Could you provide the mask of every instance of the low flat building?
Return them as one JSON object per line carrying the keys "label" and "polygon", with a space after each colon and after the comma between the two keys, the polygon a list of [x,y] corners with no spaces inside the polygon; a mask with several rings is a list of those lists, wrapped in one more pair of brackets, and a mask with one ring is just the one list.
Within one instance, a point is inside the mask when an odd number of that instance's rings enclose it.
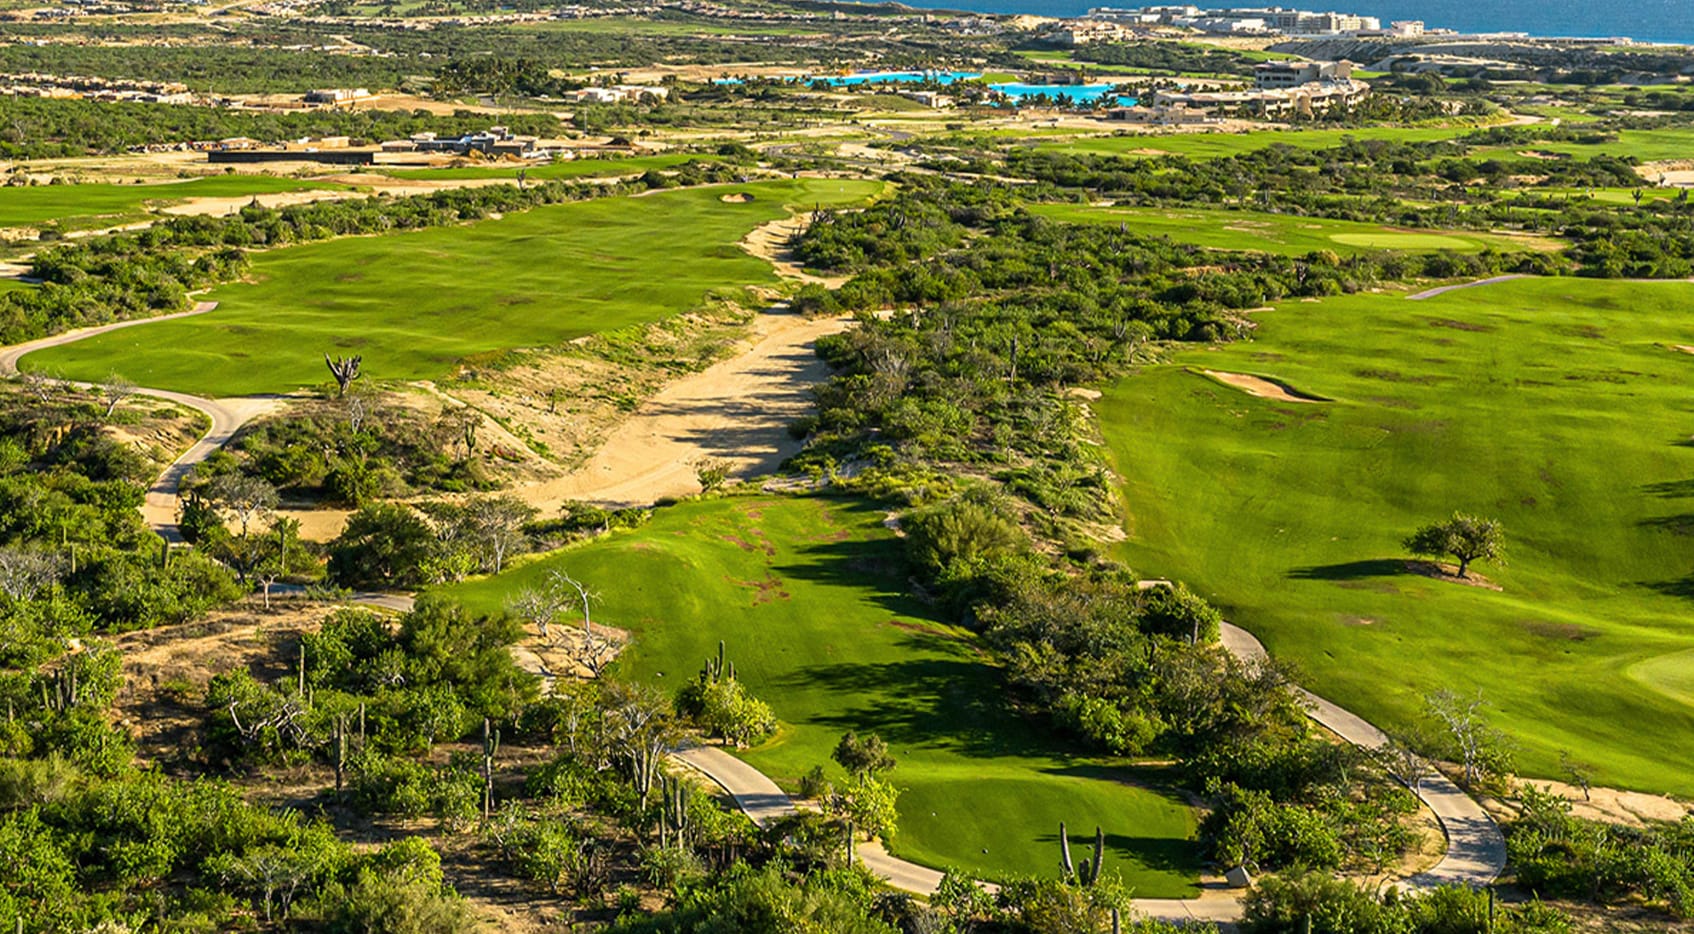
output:
{"label": "low flat building", "polygon": [[1329,81],[1350,80],[1352,69],[1351,63],[1344,62],[1272,61],[1255,65],[1255,87],[1260,90],[1285,89]]}

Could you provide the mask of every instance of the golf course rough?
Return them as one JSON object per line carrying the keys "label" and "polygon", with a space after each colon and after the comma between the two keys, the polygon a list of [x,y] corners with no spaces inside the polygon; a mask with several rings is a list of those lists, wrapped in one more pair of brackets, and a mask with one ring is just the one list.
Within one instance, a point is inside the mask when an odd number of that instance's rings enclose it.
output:
{"label": "golf course rough", "polygon": [[[1255,338],[1223,347],[1186,350],[1115,383],[1094,405],[1123,483],[1126,538],[1119,555],[1146,576],[1184,579],[1301,672],[1301,684],[1393,732],[1418,722],[1427,693],[1443,689],[1486,698],[1486,718],[1515,742],[1520,773],[1560,779],[1560,753],[1593,766],[1597,783],[1645,791],[1694,794],[1694,515],[1694,406],[1688,399],[1694,356],[1673,348],[1694,343],[1694,284],[1567,279],[1518,279],[1409,302],[1399,294],[1360,294],[1311,303],[1290,301],[1255,315]],[[1501,520],[1509,565],[1477,565],[1499,591],[1408,574],[1402,541],[1414,528],[1459,510]],[[1301,406],[1257,397],[1202,375],[1200,369],[1265,375],[1331,402]]]}
{"label": "golf course rough", "polygon": [[899,541],[882,524],[883,512],[851,499],[759,497],[696,501],[662,510],[644,527],[545,556],[493,578],[447,588],[475,609],[493,612],[552,567],[564,567],[604,596],[595,621],[631,630],[634,640],[613,668],[613,676],[647,682],[671,693],[695,675],[722,639],[738,676],[782,721],[777,737],[760,746],[736,753],[792,791],[803,773],[820,763],[841,779],[829,753],[847,730],[880,733],[900,761],[889,777],[901,790],[894,855],[937,868],[958,867],[990,879],[1057,871],[1059,821],[1091,836],[1096,824],[1107,834],[1107,866],[1141,897],[1188,897],[1196,893],[1199,858],[1193,811],[1176,795],[1141,786],[1159,778],[1159,769],[1068,754],[1046,725],[1023,719],[1008,708],[1003,682],[970,631],[935,620],[931,608],[906,597]]}
{"label": "golf course rough", "polygon": [[586,335],[659,320],[697,307],[714,293],[739,294],[744,286],[777,283],[769,264],[744,252],[737,242],[756,226],[788,215],[789,206],[853,203],[878,193],[881,183],[858,180],[802,179],[735,186],[756,196],[746,203],[724,203],[722,186],[543,206],[497,219],[379,236],[343,238],[255,253],[248,281],[217,287],[204,297],[220,304],[210,315],[131,328],[29,355],[20,366],[93,382],[116,372],[138,384],[214,397],[289,391],[327,380],[321,356],[361,354],[367,378],[412,380],[448,377],[468,355],[556,344]]}

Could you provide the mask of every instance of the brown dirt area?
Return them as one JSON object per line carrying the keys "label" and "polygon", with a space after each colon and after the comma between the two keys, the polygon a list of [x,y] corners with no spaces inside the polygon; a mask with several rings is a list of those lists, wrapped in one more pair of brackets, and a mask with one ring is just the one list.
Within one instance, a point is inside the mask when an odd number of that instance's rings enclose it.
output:
{"label": "brown dirt area", "polygon": [[1405,561],[1405,570],[1410,573],[1446,582],[1496,591],[1504,590],[1500,585],[1477,573],[1473,570],[1466,576],[1459,576],[1457,565],[1421,560]]}
{"label": "brown dirt area", "polygon": [[[1550,792],[1571,802],[1573,815],[1582,819],[1640,827],[1649,822],[1677,822],[1694,812],[1694,804],[1667,796],[1602,787],[1591,787],[1587,797],[1579,786],[1547,779],[1517,779],[1512,784],[1530,786],[1545,792]],[[1494,798],[1485,798],[1482,803],[1498,819],[1510,820],[1517,816],[1517,809],[1509,802]]]}
{"label": "brown dirt area", "polygon": [[1210,370],[1201,370],[1205,375],[1254,396],[1282,402],[1310,404],[1322,403],[1329,401],[1318,397],[1306,395],[1270,380],[1246,374],[1232,373]]}
{"label": "brown dirt area", "polygon": [[796,216],[772,221],[755,229],[741,241],[741,245],[746,251],[771,263],[780,276],[806,283],[817,283],[832,289],[838,288],[846,282],[849,277],[819,275],[805,271],[795,259],[788,242],[808,225],[804,219]]}

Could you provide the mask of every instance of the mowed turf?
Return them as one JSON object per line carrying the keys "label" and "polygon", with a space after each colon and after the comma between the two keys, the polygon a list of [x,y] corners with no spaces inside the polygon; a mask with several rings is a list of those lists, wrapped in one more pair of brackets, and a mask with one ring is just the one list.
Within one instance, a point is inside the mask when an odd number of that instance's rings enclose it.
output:
{"label": "mowed turf", "polygon": [[146,214],[149,206],[160,203],[166,204],[199,197],[226,197],[317,189],[345,189],[350,186],[338,183],[255,175],[229,175],[184,181],[140,185],[94,184],[0,187],[0,227],[35,226],[52,223],[67,227],[86,227],[118,222]]}
{"label": "mowed turf", "polygon": [[1140,134],[1087,138],[1043,144],[1040,149],[1069,152],[1139,156],[1183,155],[1197,160],[1236,155],[1278,144],[1313,150],[1338,146],[1349,140],[1394,140],[1406,142],[1422,142],[1455,138],[1476,131],[1476,126],[1426,128],[1374,127],[1346,129],[1281,131],[1271,130],[1237,133],[1191,133],[1164,135]]}
{"label": "mowed turf", "polygon": [[1300,255],[1321,249],[1345,255],[1385,251],[1450,251],[1470,254],[1490,248],[1502,251],[1558,248],[1563,244],[1549,238],[1520,237],[1467,231],[1413,230],[1356,222],[1245,211],[1101,206],[1073,204],[1028,204],[1028,211],[1057,220],[1075,223],[1122,224],[1135,233],[1218,249],[1260,251],[1288,255]]}
{"label": "mowed turf", "polygon": [[398,178],[451,180],[493,178],[516,178],[519,171],[523,171],[526,178],[536,180],[639,175],[651,170],[669,169],[693,161],[707,162],[722,161],[712,156],[700,154],[664,154],[623,158],[589,158],[554,162],[530,166],[511,164],[428,169],[404,169],[388,170],[383,173]]}
{"label": "mowed turf", "polygon": [[603,595],[595,620],[632,631],[634,639],[614,668],[614,674],[674,691],[697,673],[722,639],[740,678],[783,722],[778,737],[740,755],[793,791],[804,771],[821,764],[841,775],[828,756],[844,730],[874,731],[888,741],[900,762],[890,777],[902,789],[895,854],[936,867],[958,866],[990,878],[1058,872],[1058,822],[1089,836],[1098,824],[1108,836],[1107,868],[1145,897],[1194,895],[1198,867],[1193,814],[1180,799],[1130,784],[1157,771],[1067,755],[1046,726],[1013,715],[998,673],[967,630],[934,621],[926,607],[905,597],[898,541],[882,525],[883,513],[856,502],[838,499],[757,497],[695,502],[663,510],[645,527],[549,556],[496,577],[448,588],[473,608],[494,612],[550,568],[562,567]]}
{"label": "mowed turf", "polygon": [[[661,319],[696,307],[715,290],[776,281],[769,264],[742,251],[737,242],[757,225],[786,215],[786,204],[844,203],[876,193],[879,183],[836,179],[806,179],[666,192],[547,206],[494,220],[380,236],[342,238],[254,254],[250,281],[217,288],[206,296],[220,305],[210,314],[124,329],[26,356],[22,367],[92,381],[114,371],[141,385],[218,396],[287,391],[327,380],[322,355],[363,355],[363,372],[370,379],[434,379],[450,374],[465,356],[511,348],[554,345],[580,336]],[[746,203],[725,203],[722,196],[738,190],[754,197]]]}
{"label": "mowed turf", "polygon": [[[1425,694],[1441,688],[1485,695],[1488,719],[1514,738],[1524,773],[1557,779],[1561,749],[1592,765],[1602,784],[1694,795],[1694,396],[1694,357],[1673,347],[1694,344],[1694,285],[1564,279],[1508,281],[1417,301],[1393,294],[1340,297],[1319,303],[1287,302],[1254,316],[1256,339],[1219,348],[1192,349],[1110,386],[1096,408],[1125,487],[1126,559],[1144,574],[1185,579],[1301,670],[1308,687],[1388,728],[1417,722]],[[1476,568],[1503,587],[1499,592],[1408,574],[1400,541],[1418,526],[1456,510],[1497,517],[1506,529],[1510,565]],[[1199,374],[1200,369],[1261,375],[1334,402],[1296,405],[1254,397]]]}

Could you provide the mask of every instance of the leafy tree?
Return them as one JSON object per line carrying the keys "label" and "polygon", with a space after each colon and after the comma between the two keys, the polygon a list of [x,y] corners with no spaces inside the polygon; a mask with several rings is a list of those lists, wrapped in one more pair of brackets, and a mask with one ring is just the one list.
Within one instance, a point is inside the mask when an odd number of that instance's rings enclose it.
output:
{"label": "leafy tree", "polygon": [[888,751],[886,743],[876,733],[868,734],[861,738],[855,732],[849,731],[843,735],[832,753],[832,758],[852,775],[876,775],[894,768],[897,759]]}
{"label": "leafy tree", "polygon": [[393,504],[373,504],[362,507],[350,516],[344,531],[329,545],[329,572],[336,581],[349,586],[409,587],[423,583],[426,564],[434,552],[435,534],[426,522],[407,506]]}
{"label": "leafy tree", "polygon": [[1458,576],[1468,578],[1468,567],[1474,560],[1490,561],[1500,565],[1504,563],[1504,530],[1498,521],[1455,512],[1449,520],[1421,527],[1404,541],[1404,547],[1415,554],[1434,557],[1451,556],[1458,562]]}

